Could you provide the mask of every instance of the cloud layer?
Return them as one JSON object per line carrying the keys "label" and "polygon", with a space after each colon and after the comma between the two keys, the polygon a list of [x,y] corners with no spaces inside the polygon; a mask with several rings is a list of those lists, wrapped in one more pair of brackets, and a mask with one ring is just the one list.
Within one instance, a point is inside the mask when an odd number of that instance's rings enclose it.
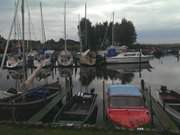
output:
{"label": "cloud layer", "polygon": [[[180,42],[180,1],[178,0],[103,0],[87,0],[87,17],[91,20],[93,24],[104,21],[111,21],[113,10],[115,13],[115,21],[120,21],[124,17],[133,22],[136,28],[138,35],[138,42],[143,43],[175,43]],[[49,40],[52,38],[58,40],[63,37],[63,14],[64,0],[42,0],[43,6],[43,14],[45,26],[46,34]],[[67,0],[67,30],[68,38],[72,38],[78,40],[77,31],[78,17],[79,13],[83,18],[84,14],[84,8],[85,0]],[[0,1],[0,34],[6,37],[9,31],[10,25],[12,21],[14,9],[14,0],[7,0],[5,1]],[[40,0],[28,0],[31,8],[31,13],[32,23],[35,27],[31,30],[35,33],[33,38],[41,39],[40,13],[39,4]],[[27,16],[27,9],[26,14]]]}

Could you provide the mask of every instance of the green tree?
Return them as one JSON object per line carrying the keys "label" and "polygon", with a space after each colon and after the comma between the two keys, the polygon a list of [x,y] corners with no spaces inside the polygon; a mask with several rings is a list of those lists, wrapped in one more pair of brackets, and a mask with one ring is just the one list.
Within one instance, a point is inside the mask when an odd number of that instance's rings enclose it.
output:
{"label": "green tree", "polygon": [[92,37],[93,28],[92,28],[91,24],[92,24],[89,19],[82,18],[80,22],[80,27],[78,24],[78,30],[80,35],[79,35],[82,42],[82,50],[85,50],[89,48],[91,49]]}
{"label": "green tree", "polygon": [[131,45],[136,42],[137,35],[135,29],[135,28],[132,22],[131,21],[127,21],[124,17],[121,22],[121,24],[118,24],[118,22],[115,26],[115,41],[119,43],[121,45],[129,45],[127,46]]}

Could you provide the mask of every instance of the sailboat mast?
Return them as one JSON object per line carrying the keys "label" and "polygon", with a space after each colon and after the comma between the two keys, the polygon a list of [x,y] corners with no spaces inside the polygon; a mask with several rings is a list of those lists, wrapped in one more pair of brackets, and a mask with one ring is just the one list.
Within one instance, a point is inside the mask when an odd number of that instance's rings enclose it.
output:
{"label": "sailboat mast", "polygon": [[80,43],[80,55],[82,51],[82,42],[81,37],[82,39],[81,35],[82,37],[81,32],[81,28],[80,17],[80,13],[78,16],[78,19],[79,31],[78,31]]}
{"label": "sailboat mast", "polygon": [[66,0],[65,0],[64,5],[64,33],[65,47],[65,53],[67,51],[67,47],[66,34]]}
{"label": "sailboat mast", "polygon": [[114,13],[113,11],[113,16],[112,29],[112,46],[114,46]]}
{"label": "sailboat mast", "polygon": [[31,24],[30,26],[31,22],[30,9],[29,5],[29,1],[27,1],[28,11],[28,28],[29,40],[27,40],[27,48],[28,52],[30,49],[29,45],[29,41],[31,41]]}
{"label": "sailboat mast", "polygon": [[13,21],[11,25],[10,31],[8,37],[8,41],[7,39],[5,50],[3,56],[3,58],[1,64],[1,68],[0,69],[3,69],[4,64],[7,52],[9,45],[10,40],[13,30],[14,25],[16,21],[17,14],[20,1],[20,0],[17,1],[17,2],[15,11]]}
{"label": "sailboat mast", "polygon": [[42,3],[40,1],[40,5],[41,17],[41,22],[42,36],[42,42],[45,43],[46,41],[46,37],[45,30],[43,17],[42,8]]}
{"label": "sailboat mast", "polygon": [[24,42],[25,38],[25,29],[24,16],[24,0],[22,0],[22,5],[21,9],[22,15],[22,41],[23,55],[23,67],[25,80],[27,78],[26,69],[26,64],[25,51],[25,40]]}
{"label": "sailboat mast", "polygon": [[87,1],[85,4],[85,45],[88,49],[87,35],[88,31],[87,33]]}

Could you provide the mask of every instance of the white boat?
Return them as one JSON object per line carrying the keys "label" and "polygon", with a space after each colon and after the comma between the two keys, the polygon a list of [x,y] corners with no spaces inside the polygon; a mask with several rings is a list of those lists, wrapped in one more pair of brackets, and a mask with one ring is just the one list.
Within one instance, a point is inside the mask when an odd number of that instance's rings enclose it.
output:
{"label": "white boat", "polygon": [[8,56],[8,60],[6,62],[6,67],[11,69],[14,68],[19,68],[23,66],[23,59],[21,57],[15,56]]}
{"label": "white boat", "polygon": [[65,0],[64,7],[64,32],[65,46],[64,50],[59,53],[57,61],[58,61],[58,65],[61,66],[66,67],[74,65],[73,64],[73,57],[70,51],[67,50],[66,34],[66,0]]}
{"label": "white boat", "polygon": [[[52,64],[51,61],[52,55],[54,54],[54,50],[48,50],[44,51],[43,49],[43,53],[36,54],[34,59],[33,62],[34,67],[36,67],[36,68],[40,66],[41,64],[42,66],[43,67],[47,67],[51,65]],[[43,46],[46,41],[46,37],[44,23],[43,17],[42,6],[41,1],[40,4],[41,18],[42,35],[42,40]]]}
{"label": "white boat", "polygon": [[[80,64],[83,65],[88,66],[92,66],[96,65],[96,54],[95,52],[90,50],[90,49],[85,50],[87,51],[82,52],[81,49],[82,51],[82,44],[81,40],[82,42],[81,37],[81,30],[80,21],[79,23],[79,27],[80,25],[79,30],[80,44],[81,45],[80,50],[81,48],[80,53],[81,51],[80,55]],[[85,35],[85,46],[89,46],[86,44],[88,44],[87,41],[87,25],[86,12],[87,14],[86,9],[86,3],[85,6],[85,32],[86,30],[84,37]]]}
{"label": "white boat", "polygon": [[111,57],[106,57],[106,62],[107,64],[111,64],[126,63],[144,63],[149,62],[149,61],[152,57],[152,55],[144,55],[140,52],[123,52],[115,56]]}
{"label": "white boat", "polygon": [[83,65],[92,66],[96,64],[96,53],[92,51],[91,52],[89,48],[88,50],[87,50],[83,53],[81,53],[80,58],[80,64]]}
{"label": "white boat", "polygon": [[66,50],[64,50],[60,52],[58,56],[58,60],[57,58],[59,66],[63,66],[66,67],[74,65],[73,64],[73,57],[70,51]]}
{"label": "white boat", "polygon": [[38,54],[34,57],[33,64],[35,68],[36,66],[36,68],[42,64],[43,61],[43,63],[42,67],[46,67],[51,66],[52,62],[52,56],[53,56],[55,51],[53,50],[46,50],[46,52],[45,50],[43,54]]}

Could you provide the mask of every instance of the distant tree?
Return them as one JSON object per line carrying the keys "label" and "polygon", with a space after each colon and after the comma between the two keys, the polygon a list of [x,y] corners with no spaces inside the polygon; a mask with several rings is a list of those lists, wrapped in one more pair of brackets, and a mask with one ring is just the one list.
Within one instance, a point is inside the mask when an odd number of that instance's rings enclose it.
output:
{"label": "distant tree", "polygon": [[[83,45],[83,50],[85,50],[88,48],[92,50],[96,50],[100,48],[110,46],[112,43],[112,30],[113,24],[112,22],[108,23],[109,22],[100,23],[96,23],[93,27],[92,24],[89,19],[82,18],[82,19],[80,22],[80,26],[78,26],[78,30],[81,30],[80,33],[81,40]],[[116,43],[118,45],[127,45],[127,46],[131,45],[136,42],[136,37],[137,37],[134,25],[133,24],[131,21],[127,21],[124,17],[121,22],[122,23],[115,23],[114,26],[114,43]],[[85,26],[85,22],[87,25],[87,27],[86,28]],[[87,45],[86,42],[86,36],[87,38]],[[103,46],[101,45],[103,42]],[[87,28],[87,31],[86,29]]]}
{"label": "distant tree", "polygon": [[131,21],[127,21],[124,17],[121,22],[121,24],[116,23],[115,26],[115,41],[121,44],[122,45],[128,45],[128,46],[136,42],[136,38],[137,36],[134,25],[133,24]]}
{"label": "distant tree", "polygon": [[93,29],[91,25],[92,23],[91,24],[90,20],[83,18],[82,18],[80,22],[80,27],[78,24],[78,30],[80,34],[79,36],[80,36],[82,43],[82,50],[85,50],[89,48],[91,49],[91,46],[93,45],[91,45],[93,41],[92,40],[92,35]]}

